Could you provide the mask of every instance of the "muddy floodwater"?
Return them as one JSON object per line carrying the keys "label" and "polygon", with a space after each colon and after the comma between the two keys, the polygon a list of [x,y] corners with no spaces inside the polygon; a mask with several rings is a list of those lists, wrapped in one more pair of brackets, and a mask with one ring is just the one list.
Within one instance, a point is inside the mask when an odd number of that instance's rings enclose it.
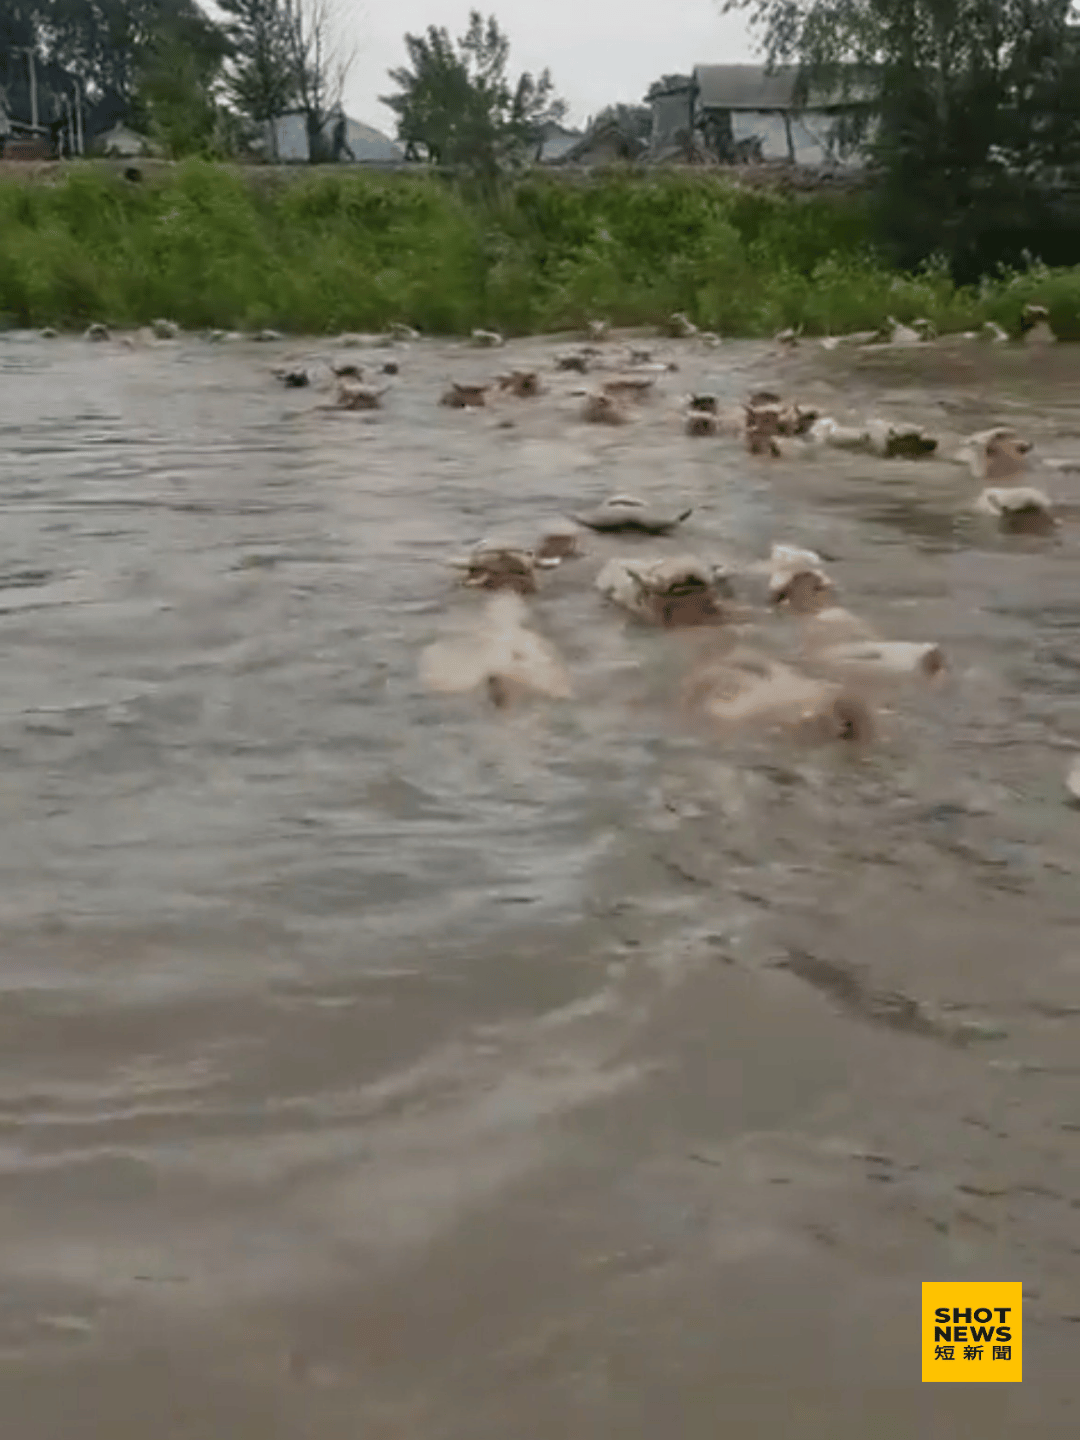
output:
{"label": "muddy floodwater", "polygon": [[[15,1440],[793,1440],[1065,1440],[1080,1422],[1080,815],[1063,782],[1080,746],[1080,354],[956,343],[880,352],[656,341],[677,362],[624,427],[580,423],[579,375],[554,372],[555,341],[520,341],[495,352],[435,341],[351,352],[367,367],[399,362],[380,411],[328,414],[322,389],[285,389],[269,371],[306,346],[193,340],[133,346],[12,334],[0,338],[0,787],[4,816],[0,907],[0,1415]],[[872,750],[808,749],[766,734],[714,739],[680,714],[674,698],[697,637],[635,625],[592,590],[607,557],[690,552],[759,561],[777,540],[822,554],[844,603],[889,638],[939,642],[950,664],[947,684],[900,693]],[[425,693],[418,656],[480,609],[445,562],[489,533],[530,526],[621,491],[694,510],[675,538],[588,536],[586,555],[543,574],[531,621],[563,654],[575,696],[494,711],[481,696]],[[766,384],[850,423],[869,415],[917,421],[944,438],[1010,423],[1063,466],[1031,473],[1061,506],[1055,537],[1007,537],[969,513],[978,483],[949,459],[751,458],[736,440],[683,434],[682,397],[705,388],[731,404]],[[1024,1282],[1022,1385],[920,1384],[919,1283],[957,1278]],[[459,411],[436,404],[448,379],[485,379],[514,364],[539,367],[548,393]]]}

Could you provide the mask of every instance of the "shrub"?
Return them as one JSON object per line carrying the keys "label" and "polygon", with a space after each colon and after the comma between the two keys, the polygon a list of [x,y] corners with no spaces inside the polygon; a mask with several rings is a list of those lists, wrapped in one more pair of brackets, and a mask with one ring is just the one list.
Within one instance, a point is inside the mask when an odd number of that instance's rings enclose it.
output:
{"label": "shrub", "polygon": [[165,314],[188,327],[270,326],[308,333],[380,328],[398,319],[432,333],[462,333],[480,325],[522,334],[562,328],[602,315],[617,324],[654,324],[678,309],[702,326],[730,336],[765,336],[792,324],[812,334],[876,327],[890,314],[905,322],[924,314],[942,331],[972,327],[990,317],[1014,331],[1027,301],[1046,303],[1062,337],[1080,338],[1080,270],[1029,265],[964,288],[954,285],[946,262],[934,259],[912,274],[895,271],[872,245],[870,204],[862,196],[803,196],[742,189],[714,176],[615,170],[580,181],[535,172],[483,195],[428,175],[375,175],[349,170],[328,174],[266,175],[193,160],[157,181],[134,186],[104,170],[82,166],[50,186],[11,178],[0,181],[0,311],[22,325],[107,323],[140,324]]}

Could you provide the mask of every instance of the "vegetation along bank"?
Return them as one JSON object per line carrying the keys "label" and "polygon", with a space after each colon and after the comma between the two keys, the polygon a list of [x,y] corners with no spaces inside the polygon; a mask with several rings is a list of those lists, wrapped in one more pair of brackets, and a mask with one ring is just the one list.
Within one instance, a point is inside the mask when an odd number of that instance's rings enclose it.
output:
{"label": "vegetation along bank", "polygon": [[701,327],[732,337],[767,336],[792,325],[809,334],[843,333],[926,316],[942,334],[994,320],[1014,334],[1025,302],[1047,305],[1058,338],[1080,339],[1080,268],[1049,269],[1036,263],[958,288],[945,260],[925,262],[916,273],[899,273],[874,246],[870,199],[862,193],[803,195],[743,186],[703,173],[613,170],[574,182],[535,172],[482,189],[430,174],[314,171],[288,184],[258,183],[261,172],[196,160],[126,179],[124,172],[90,166],[0,179],[0,319],[7,327],[139,325],[165,315],[186,328],[273,329],[311,334],[380,329],[398,320],[435,334],[461,334],[481,325],[516,335],[561,330],[601,316],[618,325],[649,325],[680,311]]}

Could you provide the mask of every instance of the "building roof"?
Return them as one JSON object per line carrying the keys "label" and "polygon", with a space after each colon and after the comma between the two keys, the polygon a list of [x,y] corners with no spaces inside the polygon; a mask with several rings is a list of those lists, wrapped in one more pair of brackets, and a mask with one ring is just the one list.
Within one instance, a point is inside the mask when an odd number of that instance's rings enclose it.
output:
{"label": "building roof", "polygon": [[621,128],[615,119],[606,119],[591,127],[573,146],[557,158],[570,164],[633,158],[644,148],[646,142],[629,135]]}
{"label": "building roof", "polygon": [[347,141],[358,161],[401,161],[404,157],[403,148],[396,142],[372,126],[347,118]]}
{"label": "building roof", "polygon": [[583,131],[566,127],[555,121],[549,120],[542,125],[539,132],[540,144],[540,159],[545,161],[559,159],[580,142],[583,137]]}
{"label": "building roof", "polygon": [[737,110],[784,110],[793,108],[797,71],[795,67],[785,67],[772,75],[766,75],[763,67],[745,64],[728,65],[703,65],[695,67],[694,74],[699,104],[706,108]]}
{"label": "building roof", "polygon": [[[373,127],[345,116],[346,126],[346,141],[355,159],[360,162],[401,162],[405,152],[398,144]],[[283,161],[307,161],[309,152],[306,119],[303,112],[292,111],[279,116],[275,122],[278,158]],[[328,142],[332,141],[333,131],[339,117],[334,113],[327,117],[324,127],[324,137]]]}
{"label": "building roof", "polygon": [[113,153],[123,156],[131,156],[155,153],[155,148],[145,138],[121,120],[109,128],[98,133],[89,144],[90,149],[108,154]]}
{"label": "building roof", "polygon": [[[698,104],[701,108],[737,111],[792,111],[801,108],[796,102],[796,85],[799,72],[796,66],[777,67],[775,73],[767,74],[765,67],[745,64],[729,65],[703,65],[695,67],[693,74],[697,93]],[[873,87],[865,80],[860,84],[856,84],[847,98],[843,97],[838,88],[832,95],[812,92],[806,103],[807,108],[822,108],[846,104],[864,103],[874,97]]]}

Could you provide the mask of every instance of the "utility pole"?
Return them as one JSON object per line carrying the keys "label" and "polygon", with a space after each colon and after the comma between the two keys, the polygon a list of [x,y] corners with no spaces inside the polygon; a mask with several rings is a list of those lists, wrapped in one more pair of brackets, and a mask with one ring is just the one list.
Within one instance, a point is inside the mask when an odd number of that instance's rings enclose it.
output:
{"label": "utility pole", "polygon": [[35,56],[33,49],[29,48],[26,52],[28,56],[31,98],[31,112],[32,126],[36,132],[39,122]]}
{"label": "utility pole", "polygon": [[791,164],[796,163],[796,152],[793,134],[792,121],[790,112],[785,110],[783,114],[787,146],[788,158]]}
{"label": "utility pole", "polygon": [[36,74],[35,53],[32,47],[18,47],[28,58],[31,105],[31,119],[32,129],[36,132],[38,128],[38,108]]}
{"label": "utility pole", "polygon": [[78,154],[82,156],[84,152],[84,140],[80,88],[78,80],[74,80],[75,112],[77,147]]}

